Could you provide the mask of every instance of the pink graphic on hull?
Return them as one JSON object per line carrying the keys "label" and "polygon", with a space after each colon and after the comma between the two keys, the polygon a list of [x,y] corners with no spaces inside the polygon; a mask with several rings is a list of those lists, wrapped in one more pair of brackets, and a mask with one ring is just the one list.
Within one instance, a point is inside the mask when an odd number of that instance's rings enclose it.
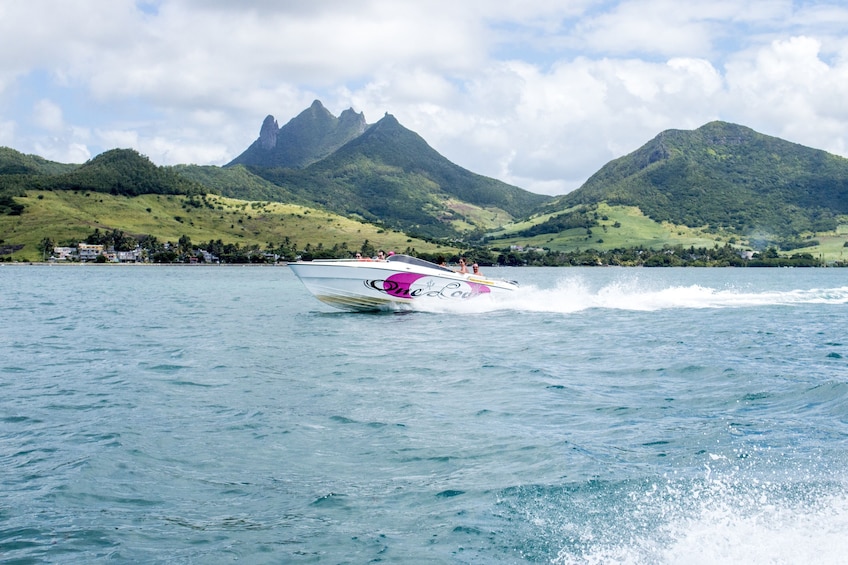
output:
{"label": "pink graphic on hull", "polygon": [[366,285],[374,289],[398,298],[414,299],[420,297],[429,297],[447,299],[465,299],[484,294],[490,293],[488,286],[478,283],[462,281],[450,281],[442,278],[412,273],[396,273],[383,280],[376,280],[366,281]]}
{"label": "pink graphic on hull", "polygon": [[425,277],[425,275],[410,273],[397,273],[389,277],[383,281],[383,290],[392,296],[404,298],[409,298],[412,285],[418,280]]}

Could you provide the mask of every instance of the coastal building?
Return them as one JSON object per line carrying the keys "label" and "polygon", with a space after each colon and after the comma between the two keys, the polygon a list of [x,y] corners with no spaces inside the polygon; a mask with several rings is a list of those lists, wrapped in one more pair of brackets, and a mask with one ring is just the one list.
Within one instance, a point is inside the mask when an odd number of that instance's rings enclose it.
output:
{"label": "coastal building", "polygon": [[141,249],[137,247],[136,249],[129,251],[119,251],[115,253],[117,261],[121,263],[134,263],[142,261],[142,253]]}
{"label": "coastal building", "polygon": [[96,260],[97,257],[103,253],[104,247],[103,245],[88,244],[84,243],[79,243],[77,248],[80,262],[91,261]]}
{"label": "coastal building", "polygon": [[77,249],[73,247],[63,247],[57,246],[53,248],[53,253],[51,259],[58,261],[67,261],[71,260],[73,256]]}
{"label": "coastal building", "polygon": [[219,263],[219,258],[214,254],[202,249],[198,250],[202,254],[204,263]]}

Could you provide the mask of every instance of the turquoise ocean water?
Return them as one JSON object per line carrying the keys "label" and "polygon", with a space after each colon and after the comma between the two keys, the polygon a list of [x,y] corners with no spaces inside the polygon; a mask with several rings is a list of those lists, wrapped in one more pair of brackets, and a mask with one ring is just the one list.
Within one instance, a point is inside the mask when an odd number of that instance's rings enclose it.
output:
{"label": "turquoise ocean water", "polygon": [[634,563],[847,563],[848,544],[848,269],[488,269],[485,274],[520,280],[521,291],[501,302],[477,301],[449,311],[350,315],[317,302],[286,267],[0,266],[0,560],[4,563]]}

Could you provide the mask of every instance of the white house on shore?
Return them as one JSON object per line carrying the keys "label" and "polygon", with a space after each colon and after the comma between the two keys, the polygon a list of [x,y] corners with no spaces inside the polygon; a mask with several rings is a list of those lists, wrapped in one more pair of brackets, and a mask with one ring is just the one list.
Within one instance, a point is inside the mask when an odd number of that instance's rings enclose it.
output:
{"label": "white house on shore", "polygon": [[78,253],[78,257],[81,262],[90,261],[94,261],[99,255],[103,254],[104,246],[97,244],[93,244],[79,243],[77,249]]}
{"label": "white house on shore", "polygon": [[111,248],[105,249],[103,245],[99,245],[80,243],[75,247],[62,247],[58,246],[54,247],[52,252],[51,261],[72,261],[77,260],[81,262],[96,261],[101,254],[108,262],[123,263],[133,263],[144,262],[145,258],[143,250],[139,247],[130,251],[115,251]]}
{"label": "white house on shore", "polygon": [[53,253],[51,259],[58,261],[68,261],[72,259],[78,249],[74,247],[62,247],[58,246],[53,248]]}
{"label": "white house on shore", "polygon": [[129,251],[118,251],[114,253],[118,262],[123,263],[133,263],[142,261],[142,253],[141,249],[137,247],[136,249]]}

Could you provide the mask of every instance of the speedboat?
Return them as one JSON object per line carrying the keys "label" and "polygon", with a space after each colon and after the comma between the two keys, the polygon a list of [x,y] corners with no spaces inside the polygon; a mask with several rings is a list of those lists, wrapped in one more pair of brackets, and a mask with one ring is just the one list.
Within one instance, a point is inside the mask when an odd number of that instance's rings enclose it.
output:
{"label": "speedboat", "polygon": [[383,260],[340,259],[303,261],[288,264],[290,268],[312,294],[321,301],[336,308],[351,311],[407,310],[415,309],[416,304],[432,304],[444,301],[462,301],[486,295],[495,296],[513,291],[519,287],[516,282],[489,278],[479,275],[459,273],[445,267],[409,255],[395,254]]}

